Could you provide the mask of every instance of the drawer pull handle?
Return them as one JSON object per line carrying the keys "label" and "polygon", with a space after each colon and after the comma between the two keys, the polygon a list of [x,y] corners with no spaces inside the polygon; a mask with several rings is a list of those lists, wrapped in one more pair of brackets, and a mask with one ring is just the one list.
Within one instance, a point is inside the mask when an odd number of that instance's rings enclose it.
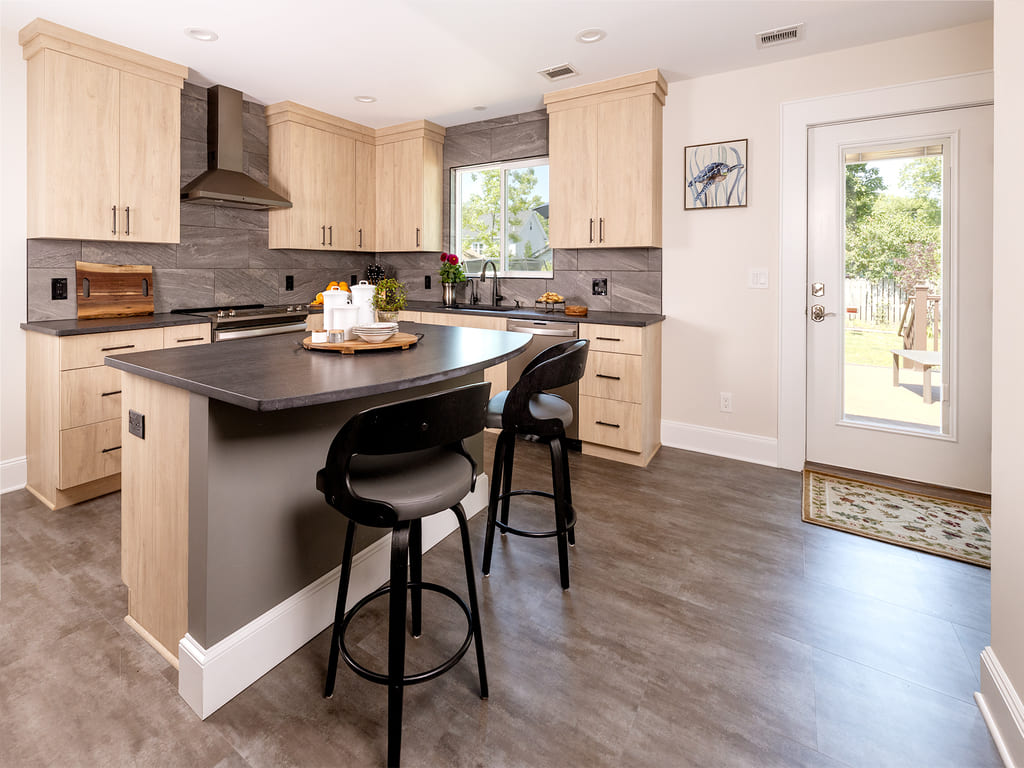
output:
{"label": "drawer pull handle", "polygon": [[115,391],[105,392],[101,394],[101,397],[105,397],[120,394],[122,393],[122,390],[117,390]]}
{"label": "drawer pull handle", "polygon": [[130,349],[135,347],[134,343],[133,344],[125,345],[101,348],[101,351],[111,351],[125,349]]}
{"label": "drawer pull handle", "polygon": [[595,377],[600,378],[614,380],[618,381],[622,378],[618,376],[607,375],[598,373]]}
{"label": "drawer pull handle", "polygon": [[204,341],[204,337],[191,337],[187,338],[181,338],[176,340],[176,343],[182,343],[198,341]]}
{"label": "drawer pull handle", "polygon": [[120,445],[115,447],[110,448],[102,449],[102,453],[107,453],[122,449]]}
{"label": "drawer pull handle", "polygon": [[607,341],[621,342],[622,340],[621,338],[611,337],[596,336],[595,338],[596,340]]}
{"label": "drawer pull handle", "polygon": [[599,425],[616,428],[621,428],[619,424],[615,424],[598,420],[594,422]]}

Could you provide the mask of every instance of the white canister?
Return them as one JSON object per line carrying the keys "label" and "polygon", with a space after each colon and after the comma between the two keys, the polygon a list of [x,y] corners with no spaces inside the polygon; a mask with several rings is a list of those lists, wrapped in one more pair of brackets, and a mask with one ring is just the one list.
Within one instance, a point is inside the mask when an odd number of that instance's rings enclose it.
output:
{"label": "white canister", "polygon": [[347,291],[343,291],[337,286],[323,292],[324,302],[324,308],[323,329],[328,331],[340,328],[340,326],[335,325],[335,311],[345,306],[350,306],[351,294]]}
{"label": "white canister", "polygon": [[344,332],[345,341],[357,338],[353,330],[359,323],[359,307],[351,304],[336,307],[333,312],[333,320],[332,329]]}
{"label": "white canister", "polygon": [[364,280],[355,285],[350,286],[352,293],[352,301],[353,305],[359,308],[358,324],[370,323],[374,321],[374,313],[372,305],[372,301],[375,289],[375,286]]}

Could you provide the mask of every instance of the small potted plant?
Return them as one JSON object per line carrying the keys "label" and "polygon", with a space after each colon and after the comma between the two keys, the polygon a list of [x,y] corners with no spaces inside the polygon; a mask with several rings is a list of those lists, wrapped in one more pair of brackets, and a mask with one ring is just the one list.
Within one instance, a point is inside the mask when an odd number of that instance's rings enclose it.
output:
{"label": "small potted plant", "polygon": [[440,259],[441,265],[439,270],[442,286],[442,302],[444,306],[452,306],[456,305],[455,296],[455,285],[466,280],[466,276],[458,257],[451,253],[441,253]]}
{"label": "small potted plant", "polygon": [[372,302],[379,322],[397,321],[398,313],[406,307],[407,295],[407,289],[405,285],[394,278],[389,277],[380,280],[375,287]]}

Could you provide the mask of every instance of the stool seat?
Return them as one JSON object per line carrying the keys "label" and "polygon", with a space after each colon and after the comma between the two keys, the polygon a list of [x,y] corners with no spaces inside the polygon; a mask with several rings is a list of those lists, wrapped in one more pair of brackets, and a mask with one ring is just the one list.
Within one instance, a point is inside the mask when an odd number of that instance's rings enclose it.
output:
{"label": "stool seat", "polygon": [[[557,395],[545,393],[540,393],[532,396],[529,401],[530,415],[538,421],[556,419],[561,421],[563,430],[573,422],[573,413],[571,405]],[[499,429],[503,427],[502,418],[509,391],[505,390],[491,398],[487,407],[486,423],[488,427]]]}

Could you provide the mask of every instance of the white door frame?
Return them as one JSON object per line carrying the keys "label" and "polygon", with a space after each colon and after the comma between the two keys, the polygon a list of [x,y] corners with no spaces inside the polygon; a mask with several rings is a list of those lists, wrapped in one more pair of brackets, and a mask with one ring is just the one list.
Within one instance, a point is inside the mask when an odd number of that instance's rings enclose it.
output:
{"label": "white door frame", "polygon": [[808,129],[820,125],[937,110],[991,104],[994,92],[993,72],[980,72],[857,92],[783,103],[781,107],[780,189],[779,320],[779,382],[777,462],[779,467],[798,471],[803,469],[806,453],[806,346]]}

